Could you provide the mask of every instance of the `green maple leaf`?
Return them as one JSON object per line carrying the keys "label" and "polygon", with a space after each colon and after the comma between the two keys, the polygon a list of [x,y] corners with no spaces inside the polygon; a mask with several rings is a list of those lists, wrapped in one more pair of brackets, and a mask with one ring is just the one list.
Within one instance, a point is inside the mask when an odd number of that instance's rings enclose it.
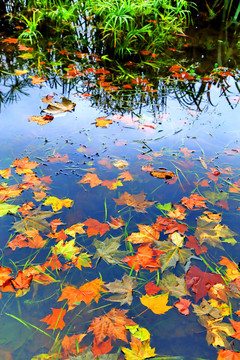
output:
{"label": "green maple leaf", "polygon": [[167,272],[163,274],[162,278],[163,279],[159,281],[158,286],[163,290],[171,293],[171,295],[178,297],[183,297],[190,294],[188,293],[186,282],[184,277],[178,277],[172,273],[167,271]]}
{"label": "green maple leaf", "polygon": [[32,229],[36,229],[44,233],[49,232],[47,233],[52,232],[52,230],[49,224],[45,219],[52,216],[52,215],[56,214],[56,213],[49,211],[42,211],[41,212],[40,207],[36,209],[32,211],[31,211],[30,215],[26,216],[22,220],[15,222],[11,229],[13,229],[17,232],[23,233],[23,235],[27,231]]}
{"label": "green maple leaf", "polygon": [[122,236],[117,236],[119,237],[106,238],[103,242],[96,239],[94,240],[93,244],[96,248],[96,253],[95,253],[93,258],[100,258],[104,259],[107,263],[114,264],[120,263],[119,259],[125,256],[127,252],[125,251],[118,250]]}
{"label": "green maple leaf", "polygon": [[16,214],[16,211],[17,213],[19,207],[21,206],[17,205],[13,205],[6,203],[0,203],[0,217],[1,217],[7,214],[7,213],[11,213]]}
{"label": "green maple leaf", "polygon": [[215,203],[219,200],[225,201],[229,198],[229,194],[225,192],[218,192],[204,191],[203,193],[204,195],[211,204],[215,205]]}
{"label": "green maple leaf", "polygon": [[166,241],[163,241],[156,247],[157,249],[166,252],[163,254],[161,254],[160,259],[162,265],[161,268],[162,272],[168,268],[171,267],[175,267],[178,261],[184,265],[186,264],[189,259],[193,254],[190,249],[187,249],[180,247],[177,246],[169,240]]}
{"label": "green maple leaf", "polygon": [[53,254],[58,255],[63,255],[66,259],[67,260],[71,260],[80,250],[80,248],[79,247],[75,247],[75,239],[71,239],[73,240],[67,241],[64,245],[64,241],[62,240],[61,239],[55,247],[52,247],[52,250]]}

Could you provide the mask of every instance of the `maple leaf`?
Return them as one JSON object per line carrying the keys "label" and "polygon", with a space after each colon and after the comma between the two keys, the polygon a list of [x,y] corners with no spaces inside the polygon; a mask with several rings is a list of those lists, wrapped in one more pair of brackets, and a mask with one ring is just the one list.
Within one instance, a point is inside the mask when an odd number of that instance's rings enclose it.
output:
{"label": "maple leaf", "polygon": [[[78,350],[76,344],[79,344],[86,335],[87,334],[79,334],[77,335],[73,335],[69,337],[66,334],[61,343],[62,347],[62,356],[65,358],[67,358],[69,354],[76,354],[81,352],[81,349],[80,350],[78,345]],[[83,351],[84,349],[84,348],[82,349]],[[79,349],[80,351],[78,351]]]}
{"label": "maple leaf", "polygon": [[26,202],[28,203],[24,203],[18,210],[18,213],[19,211],[22,215],[23,216],[27,215],[29,214],[29,210],[30,210],[34,207],[35,207],[34,203],[32,202]]}
{"label": "maple leaf", "polygon": [[207,247],[203,245],[202,246],[200,245],[199,244],[195,236],[191,235],[186,237],[188,238],[188,240],[185,244],[186,247],[194,249],[197,255],[201,254],[205,252],[207,252]]}
{"label": "maple leaf", "polygon": [[13,278],[14,277],[10,276],[8,275],[12,273],[12,268],[8,268],[0,266],[0,286],[3,286],[5,283]]}
{"label": "maple leaf", "polygon": [[105,286],[110,292],[120,294],[118,295],[113,295],[105,300],[119,302],[121,306],[126,303],[126,304],[131,305],[133,298],[133,294],[132,296],[133,289],[137,287],[137,280],[131,277],[126,274],[125,273],[122,279],[123,280],[115,280],[114,282],[106,284]]}
{"label": "maple leaf", "polygon": [[220,238],[229,238],[237,234],[235,233],[229,229],[226,225],[220,225],[219,223],[221,220],[221,215],[209,213],[207,212],[200,216],[197,220],[197,227],[195,232],[195,236],[199,242],[200,245],[205,242],[209,243],[211,246],[215,246],[220,248],[223,249],[222,242]]}
{"label": "maple leaf", "polygon": [[171,234],[177,231],[181,234],[183,234],[188,230],[188,226],[186,224],[177,222],[175,219],[159,216],[157,219],[155,224],[153,224],[153,228],[154,228],[159,231],[165,230],[165,234]]}
{"label": "maple leaf", "polygon": [[62,207],[65,207],[70,208],[73,204],[73,200],[66,198],[68,199],[62,199],[64,200],[58,199],[59,198],[52,196],[50,196],[46,198],[43,204],[44,205],[51,205],[53,210],[54,211],[58,211],[62,209]]}
{"label": "maple leaf", "polygon": [[205,297],[208,293],[209,289],[214,285],[219,283],[224,284],[224,280],[222,278],[219,274],[203,272],[201,269],[194,265],[194,266],[190,267],[185,276],[188,290],[191,286],[193,292],[196,294],[196,302],[203,297]]}
{"label": "maple leaf", "polygon": [[57,226],[62,225],[64,225],[61,221],[60,219],[55,219],[51,221],[50,224],[51,227],[53,232],[56,232],[57,228]]}
{"label": "maple leaf", "polygon": [[233,261],[231,261],[227,258],[222,256],[222,258],[219,262],[220,265],[223,265],[227,267],[226,273],[228,278],[232,280],[234,280],[240,277],[240,272],[237,264]]}
{"label": "maple leaf", "polygon": [[204,315],[199,317],[199,321],[201,325],[205,327],[207,330],[207,334],[206,338],[208,345],[212,345],[216,347],[219,346],[224,347],[228,347],[230,346],[227,340],[226,341],[226,336],[231,336],[234,334],[234,330],[231,324],[221,322],[223,318],[218,319],[214,319],[209,316]]}
{"label": "maple leaf", "polygon": [[180,148],[180,151],[183,152],[184,156],[189,157],[190,157],[191,153],[195,152],[195,150],[189,150],[188,148],[184,147],[185,148]]}
{"label": "maple leaf", "polygon": [[132,176],[129,172],[130,171],[124,171],[120,173],[119,172],[118,178],[123,179],[123,181],[133,181],[133,177]]}
{"label": "maple leaf", "polygon": [[120,181],[122,180],[112,179],[114,180],[109,181],[111,180],[104,180],[101,184],[101,186],[106,186],[109,190],[113,190],[117,189],[118,186],[123,186],[122,182]]}
{"label": "maple leaf", "polygon": [[64,97],[61,97],[62,101],[61,103],[58,102],[50,103],[47,108],[42,111],[45,112],[52,114],[56,114],[65,112],[69,111],[70,113],[75,107],[77,105],[68,99]]}
{"label": "maple leaf", "polygon": [[186,281],[185,281],[184,277],[178,277],[170,272],[164,272],[162,276],[162,280],[159,281],[159,285],[162,290],[169,292],[174,296],[179,298],[180,297],[186,296],[190,294],[189,293],[187,289]]}
{"label": "maple leaf", "polygon": [[138,272],[140,268],[140,266],[145,269],[150,270],[150,272],[153,271],[157,270],[161,265],[158,259],[159,256],[162,252],[158,250],[151,248],[149,244],[145,245],[143,245],[139,247],[136,255],[130,256],[127,257],[121,260],[123,262],[127,262],[129,266],[129,267],[133,268],[136,272]]}
{"label": "maple leaf", "polygon": [[138,224],[139,225],[137,225],[140,231],[139,233],[133,233],[125,239],[128,241],[135,244],[138,243],[145,243],[143,244],[149,243],[153,243],[158,241],[159,237],[159,232],[152,227],[151,226]]}
{"label": "maple leaf", "polygon": [[132,195],[126,192],[122,194],[121,195],[119,199],[112,199],[119,205],[126,205],[134,207],[134,209],[138,212],[142,212],[146,213],[146,208],[147,208],[153,205],[157,201],[149,201],[145,200],[146,195],[145,195],[143,191],[142,192],[136,195]]}
{"label": "maple leaf", "polygon": [[240,360],[240,353],[238,352],[232,351],[225,349],[226,350],[221,350],[218,352],[218,356],[217,360]]}
{"label": "maple leaf", "polygon": [[208,200],[207,199],[197,194],[191,194],[189,198],[185,197],[184,196],[181,200],[182,204],[186,206],[189,209],[193,209],[193,207],[202,207],[206,208],[206,205],[204,200]]}
{"label": "maple leaf", "polygon": [[225,201],[229,198],[229,194],[225,192],[219,192],[203,191],[204,195],[207,199],[207,201],[214,205],[218,201]]}
{"label": "maple leaf", "polygon": [[127,310],[122,310],[113,308],[105,315],[99,317],[95,317],[92,321],[88,329],[88,332],[93,332],[97,343],[101,343],[107,337],[114,340],[119,339],[127,342],[127,330],[125,325],[137,325],[134,321],[126,317]]}
{"label": "maple leaf", "polygon": [[54,270],[58,270],[62,268],[62,264],[61,263],[58,259],[57,255],[52,255],[52,256],[48,258],[48,260],[42,265],[45,267],[51,267],[52,272]]}
{"label": "maple leaf", "polygon": [[120,262],[119,259],[124,256],[126,255],[126,251],[124,251],[118,250],[122,236],[118,236],[118,237],[107,238],[103,241],[100,241],[96,239],[94,240],[93,244],[96,248],[96,252],[93,258],[101,258],[108,263],[112,264],[116,264]]}
{"label": "maple leaf", "polygon": [[92,267],[92,264],[90,258],[93,255],[89,255],[86,253],[80,253],[78,256],[72,259],[72,263],[79,269],[82,270],[82,267]]}
{"label": "maple leaf", "polygon": [[172,306],[169,306],[167,305],[169,293],[164,293],[166,294],[162,294],[153,296],[145,295],[140,298],[141,303],[147,307],[152,310],[153,313],[158,314],[163,314],[172,308]]}
{"label": "maple leaf", "polygon": [[104,233],[108,231],[109,231],[109,225],[105,223],[101,223],[97,220],[95,219],[89,218],[83,223],[88,227],[87,229],[87,233],[88,237],[90,237],[94,235],[100,234],[100,236],[103,236]]}
{"label": "maple leaf", "polygon": [[13,205],[6,203],[0,203],[0,217],[1,217],[9,213],[16,214],[20,207],[19,205]]}
{"label": "maple leaf", "polygon": [[[42,77],[38,77],[37,75],[33,76],[32,75],[31,82],[33,84],[37,84],[41,85],[42,83],[43,82],[44,82],[48,79],[45,77],[46,78]],[[22,54],[21,56],[23,56]]]}
{"label": "maple leaf", "polygon": [[95,357],[99,355],[105,354],[112,350],[113,347],[111,343],[111,338],[110,338],[106,341],[101,342],[97,342],[95,338],[94,337],[92,351]]}
{"label": "maple leaf", "polygon": [[19,271],[16,278],[13,280],[11,280],[12,283],[15,289],[25,289],[29,288],[31,281],[33,277],[33,275],[27,276],[22,272],[24,271]]}
{"label": "maple leaf", "polygon": [[111,216],[110,215],[111,221],[112,222],[107,222],[109,226],[113,229],[117,229],[125,225],[125,224],[121,216],[118,218],[114,218]]}
{"label": "maple leaf", "polygon": [[66,310],[62,308],[58,309],[54,309],[53,307],[52,311],[53,313],[52,315],[48,315],[44,318],[40,320],[45,322],[50,326],[46,329],[54,329],[54,330],[59,328],[61,331],[65,325],[65,323],[63,320],[64,315],[66,314]]}
{"label": "maple leaf", "polygon": [[154,295],[160,291],[162,289],[156,285],[152,282],[148,282],[145,286],[145,290],[148,296],[149,295]]}
{"label": "maple leaf", "polygon": [[189,307],[191,303],[191,301],[186,299],[184,299],[180,297],[178,303],[177,301],[174,305],[178,310],[181,314],[185,315],[189,315]]}
{"label": "maple leaf", "polygon": [[114,160],[113,165],[115,167],[119,169],[121,169],[125,168],[129,165],[127,161],[125,160]]}
{"label": "maple leaf", "polygon": [[160,257],[161,264],[161,268],[162,272],[168,268],[171,267],[175,267],[178,261],[184,265],[186,264],[193,254],[192,254],[191,250],[183,248],[181,243],[180,246],[175,245],[172,241],[171,243],[170,239],[166,241],[162,241],[157,245],[156,249],[160,250],[164,252]]}
{"label": "maple leaf", "polygon": [[46,116],[30,116],[32,117],[27,120],[30,122],[37,122],[38,125],[45,125],[50,122],[54,119],[54,117],[49,115],[44,115]]}
{"label": "maple leaf", "polygon": [[122,352],[125,354],[125,359],[128,360],[141,360],[148,359],[154,357],[155,357],[155,348],[151,348],[150,345],[150,341],[149,339],[143,342],[143,343],[132,335],[130,345],[131,345],[131,349],[125,348],[126,347],[121,347]]}
{"label": "maple leaf", "polygon": [[113,123],[113,120],[109,119],[107,121],[106,117],[100,117],[96,119],[96,127],[109,127],[109,125]]}
{"label": "maple leaf", "polygon": [[233,335],[231,335],[232,337],[237,339],[240,340],[240,322],[232,320],[231,318],[230,320],[231,324],[232,324],[235,331]]}
{"label": "maple leaf", "polygon": [[94,280],[89,282],[83,285],[78,289],[72,286],[67,286],[62,290],[62,294],[58,300],[59,301],[66,299],[68,300],[68,311],[73,309],[79,304],[83,301],[88,305],[93,299],[97,304],[102,292],[106,292],[105,288],[103,287],[104,283],[101,279],[96,279]]}
{"label": "maple leaf", "polygon": [[27,216],[22,219],[22,220],[15,222],[11,229],[13,229],[17,232],[23,233],[24,234],[29,230],[33,228],[38,230],[42,232],[51,232],[51,228],[49,224],[46,220],[46,218],[50,217],[55,213],[48,211],[42,211],[41,212],[40,207],[29,213],[31,214]]}
{"label": "maple leaf", "polygon": [[221,312],[220,310],[212,306],[207,300],[203,298],[201,303],[199,304],[201,305],[192,304],[194,311],[197,316],[208,315],[209,315],[213,318],[218,319],[222,317]]}
{"label": "maple leaf", "polygon": [[89,183],[91,188],[92,188],[101,184],[102,184],[102,180],[99,179],[97,175],[98,174],[88,173],[83,176],[83,178],[77,183]]}
{"label": "maple leaf", "polygon": [[11,173],[11,169],[9,168],[7,168],[3,170],[0,170],[0,174],[2,178],[6,178],[7,180],[11,175],[12,177]]}
{"label": "maple leaf", "polygon": [[52,247],[52,253],[56,255],[63,255],[67,260],[71,260],[80,250],[80,248],[79,247],[75,247],[75,239],[71,239],[73,240],[67,241],[64,245],[64,241],[62,240],[61,239],[55,247]]}
{"label": "maple leaf", "polygon": [[12,164],[13,167],[16,167],[15,172],[20,175],[23,174],[33,173],[32,169],[34,169],[41,164],[36,162],[31,161],[30,162],[28,157],[20,159],[18,159],[14,160]]}
{"label": "maple leaf", "polygon": [[[6,201],[9,197],[16,197],[20,195],[22,192],[24,190],[17,185],[3,186],[0,185],[0,196],[1,206],[3,209],[5,205],[2,204],[2,202]],[[11,206],[10,204],[9,206]]]}
{"label": "maple leaf", "polygon": [[67,163],[69,160],[69,158],[67,154],[63,156],[62,156],[58,153],[55,154],[55,155],[48,157],[47,156],[47,161],[53,163],[60,162]]}

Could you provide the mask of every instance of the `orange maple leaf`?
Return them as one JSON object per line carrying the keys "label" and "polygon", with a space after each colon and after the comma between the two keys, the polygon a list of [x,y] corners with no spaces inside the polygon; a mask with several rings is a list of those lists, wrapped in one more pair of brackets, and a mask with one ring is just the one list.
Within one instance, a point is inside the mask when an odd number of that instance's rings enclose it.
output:
{"label": "orange maple leaf", "polygon": [[33,277],[33,275],[27,276],[22,272],[24,271],[19,271],[16,278],[13,280],[11,280],[12,283],[15,289],[25,289],[29,288],[31,281]]}
{"label": "orange maple leaf", "polygon": [[113,347],[111,343],[111,339],[110,337],[107,341],[99,342],[96,341],[96,338],[94,338],[93,342],[92,351],[94,355],[94,357],[97,357],[99,355],[105,354],[112,350]]}
{"label": "orange maple leaf", "polygon": [[138,233],[133,233],[126,238],[126,240],[131,242],[135,244],[138,243],[145,243],[143,244],[149,243],[153,243],[159,240],[159,231],[156,230],[152,227],[151,226],[138,224],[137,226],[138,226],[140,232]]}
{"label": "orange maple leaf", "polygon": [[79,349],[78,347],[78,350],[76,344],[80,343],[82,340],[86,335],[87,334],[79,334],[77,335],[73,335],[69,337],[67,336],[64,337],[61,344],[62,346],[62,357],[64,358],[68,358],[68,355],[71,354],[79,354],[86,348],[84,347]]}
{"label": "orange maple leaf", "polygon": [[34,169],[41,164],[33,161],[29,161],[29,159],[27,156],[26,158],[18,159],[17,158],[14,162],[13,160],[12,166],[17,168],[15,170],[17,174],[21,175],[22,174],[26,174],[34,172],[31,170]]}
{"label": "orange maple leaf", "polygon": [[118,176],[118,178],[123,179],[123,181],[133,181],[133,177],[132,176],[129,172],[130,171],[125,171],[121,172]]}
{"label": "orange maple leaf", "polygon": [[125,224],[122,218],[121,219],[121,215],[119,218],[114,218],[111,216],[110,215],[111,221],[112,222],[108,222],[109,226],[113,229],[117,229],[125,225]]}
{"label": "orange maple leaf", "polygon": [[87,232],[88,237],[95,235],[96,235],[99,233],[101,237],[106,231],[109,231],[109,225],[105,223],[100,223],[98,220],[90,218],[84,222],[85,226],[87,226],[88,227]]}
{"label": "orange maple leaf", "polygon": [[134,209],[138,212],[146,212],[146,208],[147,208],[153,205],[156,201],[149,201],[145,200],[146,195],[145,195],[143,191],[142,192],[136,195],[132,195],[126,192],[123,193],[119,198],[120,199],[112,199],[119,205],[126,205],[134,207]]}
{"label": "orange maple leaf", "polygon": [[43,83],[41,82],[45,82],[47,80],[46,76],[45,78],[43,77],[39,77],[36,75],[32,77],[31,82],[33,84],[37,84],[41,85]]}
{"label": "orange maple leaf", "polygon": [[182,204],[186,206],[189,209],[193,209],[193,207],[206,207],[205,201],[203,200],[207,200],[207,199],[197,194],[191,194],[189,198],[185,197],[184,196],[181,200]]}
{"label": "orange maple leaf", "polygon": [[106,118],[107,117],[99,117],[101,118],[97,118],[96,121],[96,127],[109,127],[109,125],[113,123],[113,120],[109,119],[108,121]]}
{"label": "orange maple leaf", "polygon": [[83,178],[77,183],[89,183],[91,187],[91,188],[97,186],[101,184],[103,182],[98,178],[97,174],[92,173],[88,173],[83,176]]}
{"label": "orange maple leaf", "polygon": [[68,311],[74,309],[77,305],[83,301],[87,304],[89,304],[94,299],[97,303],[101,295],[101,292],[105,292],[106,291],[103,286],[104,282],[100,279],[96,279],[83,285],[78,289],[72,286],[68,286],[66,287],[62,290],[62,294],[58,300],[59,301],[66,299],[68,300]]}
{"label": "orange maple leaf", "polygon": [[240,360],[240,353],[238,352],[232,351],[225,349],[226,350],[221,350],[218,352],[218,356],[217,360]]}
{"label": "orange maple leaf", "polygon": [[10,276],[8,275],[12,273],[12,269],[10,268],[0,266],[0,286],[2,286],[9,280],[13,278],[14,277]]}
{"label": "orange maple leaf", "polygon": [[8,179],[11,175],[12,177],[11,173],[11,169],[9,168],[7,168],[3,170],[0,170],[0,174],[2,178],[7,178]]}
{"label": "orange maple leaf", "polygon": [[24,216],[29,214],[29,210],[30,210],[35,206],[33,202],[28,202],[26,203],[25,203],[21,206],[23,207],[18,208],[18,212],[19,212]]}
{"label": "orange maple leaf", "polygon": [[158,259],[159,255],[163,253],[165,253],[164,252],[157,250],[151,248],[149,244],[145,245],[143,245],[139,247],[136,255],[130,256],[127,257],[121,260],[123,262],[127,262],[129,266],[135,270],[137,273],[140,268],[140,266],[145,269],[150,270],[150,272],[157,270],[161,265],[159,260]]}
{"label": "orange maple leaf", "polygon": [[66,314],[66,310],[62,308],[58,309],[52,309],[53,314],[52,315],[48,315],[44,318],[40,320],[45,322],[50,326],[46,329],[54,329],[54,330],[59,328],[61,331],[65,325],[65,323],[63,320],[64,315]]}
{"label": "orange maple leaf", "polygon": [[95,317],[88,328],[88,332],[93,332],[95,336],[96,343],[102,343],[106,337],[108,337],[113,340],[120,339],[127,342],[127,330],[125,326],[129,326],[136,325],[136,323],[125,315],[127,311],[113,308],[110,312],[105,315],[99,317]]}

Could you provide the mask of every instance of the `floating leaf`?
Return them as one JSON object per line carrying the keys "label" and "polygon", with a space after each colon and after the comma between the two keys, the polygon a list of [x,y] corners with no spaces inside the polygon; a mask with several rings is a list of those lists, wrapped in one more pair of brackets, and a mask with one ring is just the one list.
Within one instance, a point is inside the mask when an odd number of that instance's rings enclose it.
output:
{"label": "floating leaf", "polygon": [[75,107],[77,105],[68,99],[64,97],[62,97],[62,102],[60,103],[58,102],[50,103],[48,106],[43,112],[46,112],[52,114],[56,114],[65,112],[69,111],[69,112],[73,110]]}
{"label": "floating leaf", "polygon": [[130,277],[126,274],[125,273],[122,279],[123,280],[115,280],[114,282],[106,284],[105,286],[110,292],[119,294],[120,295],[115,295],[108,298],[105,300],[119,302],[121,306],[126,303],[126,304],[131,305],[133,298],[133,297],[132,293],[134,288],[136,288],[137,284],[137,280],[131,277]]}
{"label": "floating leaf", "polygon": [[9,213],[16,214],[18,210],[21,207],[18,205],[13,205],[6,203],[0,203],[0,217],[1,217]]}
{"label": "floating leaf", "polygon": [[62,199],[64,200],[58,199],[59,198],[52,196],[50,196],[46,198],[43,204],[44,205],[51,205],[54,212],[61,210],[64,207],[70,208],[72,206],[73,202],[73,200],[69,199]]}
{"label": "floating leaf", "polygon": [[167,305],[169,293],[167,293],[165,294],[158,295],[152,296],[146,295],[141,297],[140,299],[141,303],[147,307],[152,310],[153,313],[158,314],[163,314],[172,308],[172,306],[169,306]]}

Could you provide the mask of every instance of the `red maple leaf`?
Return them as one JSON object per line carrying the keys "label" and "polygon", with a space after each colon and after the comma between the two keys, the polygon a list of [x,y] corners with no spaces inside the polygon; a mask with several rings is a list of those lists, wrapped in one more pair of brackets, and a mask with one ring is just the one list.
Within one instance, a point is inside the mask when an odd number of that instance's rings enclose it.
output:
{"label": "red maple leaf", "polygon": [[194,266],[190,267],[185,276],[186,280],[187,288],[188,290],[191,286],[193,292],[196,294],[196,302],[203,297],[205,297],[208,293],[209,289],[214,285],[219,283],[224,284],[224,280],[222,278],[219,274],[203,272],[201,269],[194,265]]}
{"label": "red maple leaf", "polygon": [[188,240],[185,244],[186,247],[195,249],[196,254],[198,255],[202,253],[207,252],[208,249],[207,248],[205,245],[200,245],[198,242],[198,241],[195,236],[191,235],[186,237],[188,238]]}
{"label": "red maple leaf", "polygon": [[11,280],[12,283],[15,289],[24,289],[29,288],[31,281],[33,277],[33,275],[27,276],[22,272],[24,271],[19,271],[16,278],[13,280]]}

